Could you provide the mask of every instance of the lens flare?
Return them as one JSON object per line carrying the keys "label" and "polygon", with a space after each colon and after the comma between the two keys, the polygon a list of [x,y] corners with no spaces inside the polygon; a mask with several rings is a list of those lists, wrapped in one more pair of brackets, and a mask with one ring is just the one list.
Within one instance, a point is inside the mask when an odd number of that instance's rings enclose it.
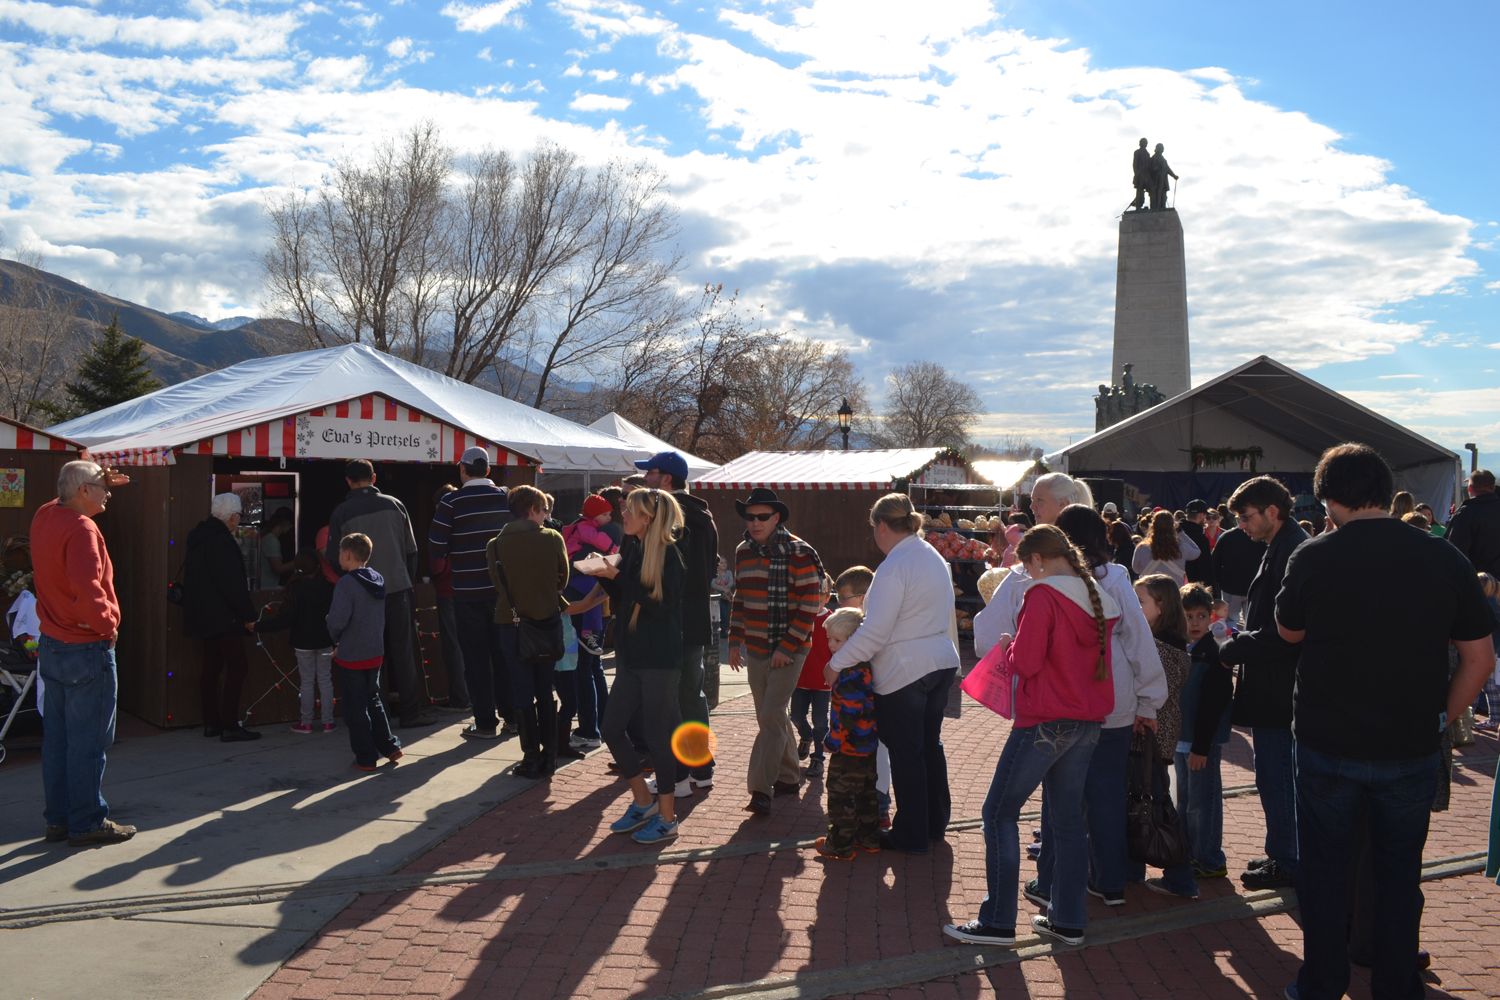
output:
{"label": "lens flare", "polygon": [[705,723],[690,721],[680,725],[673,734],[671,744],[674,755],[682,764],[691,767],[705,767],[713,761],[716,748],[716,739],[711,729]]}

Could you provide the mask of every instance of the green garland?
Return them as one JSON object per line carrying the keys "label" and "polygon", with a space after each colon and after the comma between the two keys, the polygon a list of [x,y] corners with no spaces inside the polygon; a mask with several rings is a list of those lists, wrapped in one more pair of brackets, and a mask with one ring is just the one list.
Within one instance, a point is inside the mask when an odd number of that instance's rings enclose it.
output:
{"label": "green garland", "polygon": [[1212,448],[1196,445],[1191,448],[1191,472],[1208,467],[1228,468],[1231,463],[1239,464],[1243,470],[1248,464],[1248,472],[1256,473],[1258,462],[1264,455],[1263,449],[1257,445],[1246,448]]}

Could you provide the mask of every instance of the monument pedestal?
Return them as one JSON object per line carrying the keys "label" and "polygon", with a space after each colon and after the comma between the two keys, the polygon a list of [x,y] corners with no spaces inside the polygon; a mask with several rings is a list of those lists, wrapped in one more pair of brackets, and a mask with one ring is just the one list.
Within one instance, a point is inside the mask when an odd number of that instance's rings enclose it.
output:
{"label": "monument pedestal", "polygon": [[1135,382],[1154,384],[1168,399],[1187,391],[1190,386],[1188,326],[1183,229],[1176,209],[1152,211],[1126,211],[1120,220],[1113,358],[1111,382],[1119,381],[1124,364],[1132,363]]}

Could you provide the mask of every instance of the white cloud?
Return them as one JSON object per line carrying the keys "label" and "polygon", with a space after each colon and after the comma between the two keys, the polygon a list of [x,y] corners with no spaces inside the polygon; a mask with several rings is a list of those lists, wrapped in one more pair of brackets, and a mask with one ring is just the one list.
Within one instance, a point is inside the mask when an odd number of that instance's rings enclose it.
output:
{"label": "white cloud", "polygon": [[310,80],[320,86],[341,89],[357,86],[369,71],[369,63],[365,56],[361,55],[350,58],[322,57],[313,60],[307,65],[306,74]]}
{"label": "white cloud", "polygon": [[493,61],[490,47],[487,46],[483,48],[476,54],[479,59],[486,61]]}
{"label": "white cloud", "polygon": [[595,78],[596,82],[607,82],[618,78],[619,74],[616,70],[610,69],[608,70],[590,70],[589,74]]}
{"label": "white cloud", "polygon": [[405,37],[398,37],[387,44],[385,50],[388,55],[395,58],[404,58],[411,51],[412,45],[412,39]]}
{"label": "white cloud", "polygon": [[483,32],[506,23],[508,19],[514,24],[520,20],[514,13],[526,5],[529,0],[500,0],[493,3],[478,5],[456,2],[451,2],[441,9],[441,15],[455,19],[457,30],[469,32]]}
{"label": "white cloud", "polygon": [[633,103],[627,98],[595,94],[578,93],[568,107],[574,110],[583,111],[623,111]]}
{"label": "white cloud", "polygon": [[300,21],[293,14],[257,15],[203,6],[204,16],[198,19],[147,16],[139,17],[114,16],[73,5],[56,6],[30,0],[0,0],[0,23],[8,22],[22,25],[36,32],[79,45],[118,44],[158,49],[203,48],[217,49],[233,47],[241,56],[261,56],[283,51]]}

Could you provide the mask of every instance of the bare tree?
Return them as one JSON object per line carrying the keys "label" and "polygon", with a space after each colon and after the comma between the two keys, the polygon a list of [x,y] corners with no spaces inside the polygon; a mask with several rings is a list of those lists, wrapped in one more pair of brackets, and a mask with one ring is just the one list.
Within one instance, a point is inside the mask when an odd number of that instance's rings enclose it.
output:
{"label": "bare tree", "polygon": [[837,408],[846,397],[857,413],[865,409],[866,388],[846,350],[788,333],[755,351],[745,362],[727,422],[734,432],[734,454],[755,450],[818,449],[828,447],[838,433]]}
{"label": "bare tree", "polygon": [[888,391],[883,422],[883,435],[898,447],[959,446],[966,441],[969,429],[977,422],[983,401],[971,387],[955,378],[941,365],[931,362],[913,362],[897,367],[887,378]]}
{"label": "bare tree", "polygon": [[43,261],[40,254],[22,247],[13,254],[13,263],[0,269],[0,287],[4,287],[0,309],[0,410],[19,422],[45,426],[69,415],[63,388],[73,371],[72,360],[84,342],[85,322],[80,319],[81,305],[77,297],[64,292],[45,280],[40,271]]}

